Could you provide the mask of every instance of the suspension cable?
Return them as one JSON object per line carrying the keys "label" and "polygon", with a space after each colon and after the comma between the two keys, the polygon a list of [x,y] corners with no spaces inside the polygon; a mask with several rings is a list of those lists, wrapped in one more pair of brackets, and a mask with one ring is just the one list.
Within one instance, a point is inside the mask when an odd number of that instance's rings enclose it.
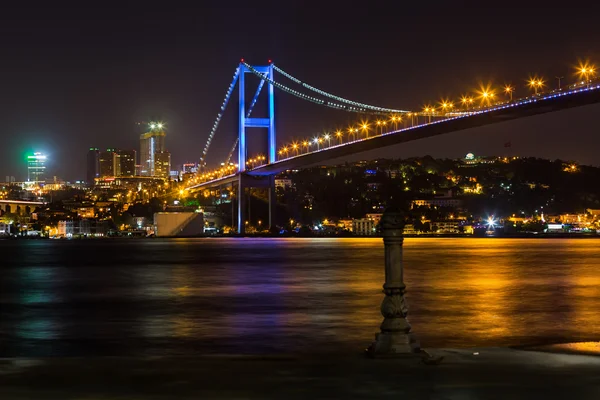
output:
{"label": "suspension cable", "polygon": [[238,66],[235,71],[232,81],[225,95],[225,97],[219,112],[212,127],[201,157],[200,162],[200,167],[204,166],[207,153],[218,127],[226,108],[234,88],[239,76],[240,71],[240,67]]}
{"label": "suspension cable", "polygon": [[257,101],[260,94],[265,81],[261,79],[261,80],[258,86],[253,99],[249,107],[246,118],[249,118]]}
{"label": "suspension cable", "polygon": [[265,74],[261,73],[248,64],[243,61],[243,65],[251,72],[263,80],[264,80],[273,85],[279,89],[303,100],[309,101],[319,105],[323,105],[332,108],[345,111],[364,114],[387,114],[390,112],[371,110],[359,107],[343,105],[304,94],[288,87],[267,77]]}
{"label": "suspension cable", "polygon": [[[247,113],[246,118],[250,118],[251,115],[254,107],[257,102],[259,96],[264,85],[265,81],[261,79],[258,86],[252,101],[248,109]],[[226,159],[225,164],[226,165],[228,165],[239,142],[239,137],[237,137]]]}
{"label": "suspension cable", "polygon": [[236,138],[235,142],[230,151],[225,162],[225,166],[227,166],[229,163],[237,146],[239,141],[239,137],[237,138]]}
{"label": "suspension cable", "polygon": [[392,109],[375,106],[370,105],[353,101],[337,96],[314,87],[303,82],[284,71],[280,68],[273,64],[273,68],[278,72],[287,78],[309,90],[313,91],[323,96],[334,99],[336,101],[348,104],[365,109],[369,109],[369,110],[387,113],[407,113],[410,111]]}

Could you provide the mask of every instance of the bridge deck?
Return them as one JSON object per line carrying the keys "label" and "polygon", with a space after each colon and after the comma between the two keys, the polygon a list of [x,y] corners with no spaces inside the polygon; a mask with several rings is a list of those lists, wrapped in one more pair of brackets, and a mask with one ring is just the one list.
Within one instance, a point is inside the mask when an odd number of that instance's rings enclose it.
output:
{"label": "bridge deck", "polygon": [[[485,110],[475,111],[470,116],[460,116],[433,122],[415,127],[398,130],[381,135],[332,146],[316,151],[291,157],[271,164],[267,164],[245,172],[245,174],[253,176],[265,176],[277,174],[287,170],[298,169],[330,160],[384,147],[472,128],[553,112],[600,102],[600,84],[591,87],[568,92],[561,92],[535,97]],[[237,174],[192,186],[188,189],[200,189],[218,186],[237,181]]]}

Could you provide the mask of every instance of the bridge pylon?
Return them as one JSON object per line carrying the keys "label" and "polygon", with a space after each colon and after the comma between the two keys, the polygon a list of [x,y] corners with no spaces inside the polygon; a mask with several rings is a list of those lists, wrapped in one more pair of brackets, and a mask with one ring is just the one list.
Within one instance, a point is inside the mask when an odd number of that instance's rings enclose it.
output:
{"label": "bridge pylon", "polygon": [[[237,230],[239,234],[245,234],[245,216],[246,212],[245,201],[245,188],[252,187],[245,175],[247,151],[246,142],[246,128],[260,128],[267,129],[268,139],[267,162],[272,163],[276,161],[276,138],[275,121],[274,86],[271,82],[274,82],[274,67],[272,63],[266,66],[252,66],[251,68],[263,75],[271,81],[268,83],[268,117],[264,118],[251,118],[247,116],[245,96],[245,73],[254,73],[242,59],[239,66],[240,69],[238,81],[239,91],[239,105],[238,110],[239,116],[238,135],[238,166],[239,164],[238,199]],[[269,216],[270,228],[274,223],[272,216],[276,200],[274,194],[274,181],[271,177],[268,182],[269,186]],[[254,97],[253,103],[255,102],[262,88],[262,83],[258,88]]]}

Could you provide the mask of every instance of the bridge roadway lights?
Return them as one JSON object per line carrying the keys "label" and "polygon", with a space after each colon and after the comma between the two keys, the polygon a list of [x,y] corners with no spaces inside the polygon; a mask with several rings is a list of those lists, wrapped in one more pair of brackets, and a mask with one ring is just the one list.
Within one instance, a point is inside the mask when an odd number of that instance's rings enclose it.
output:
{"label": "bridge roadway lights", "polygon": [[269,228],[273,227],[275,223],[274,219],[276,202],[275,183],[274,175],[268,176],[251,176],[246,173],[241,173],[238,178],[238,225],[237,233],[241,235],[245,235],[245,225],[247,209],[247,205],[245,189],[248,188],[268,188],[268,196]]}
{"label": "bridge roadway lights", "polygon": [[411,327],[406,318],[408,309],[404,295],[406,286],[403,281],[403,247],[404,214],[396,209],[390,208],[384,212],[381,221],[385,255],[385,282],[383,286],[384,298],[381,307],[381,313],[384,319],[380,326],[381,332],[376,335],[376,339],[367,350],[367,355],[375,358],[394,357],[420,353],[420,346],[416,338],[411,332]]}

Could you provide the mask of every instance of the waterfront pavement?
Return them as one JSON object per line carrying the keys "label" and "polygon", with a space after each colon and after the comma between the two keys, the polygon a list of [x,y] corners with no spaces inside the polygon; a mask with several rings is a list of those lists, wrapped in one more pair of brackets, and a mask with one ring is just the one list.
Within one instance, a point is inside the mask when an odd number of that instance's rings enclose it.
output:
{"label": "waterfront pavement", "polygon": [[395,359],[370,359],[361,354],[322,353],[318,354],[259,356],[214,355],[200,357],[94,358],[1,359],[0,364],[0,399],[62,399],[109,400],[146,399],[445,399],[600,399],[600,356],[592,355],[556,353],[557,349],[544,349],[537,351],[502,348],[428,350],[432,355],[445,357],[438,365],[427,365],[417,356]]}

